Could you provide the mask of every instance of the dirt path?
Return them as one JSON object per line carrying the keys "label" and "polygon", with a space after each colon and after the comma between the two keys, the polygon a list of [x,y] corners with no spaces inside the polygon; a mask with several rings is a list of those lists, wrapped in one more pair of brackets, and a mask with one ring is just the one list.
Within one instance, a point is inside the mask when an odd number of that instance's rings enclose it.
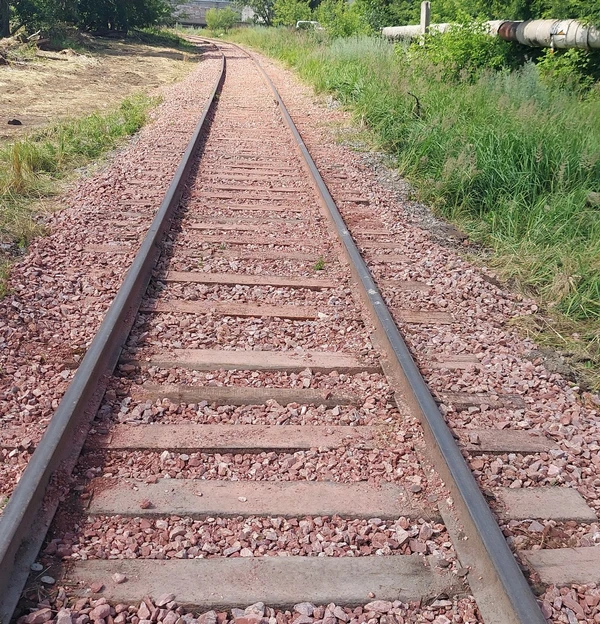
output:
{"label": "dirt path", "polygon": [[[82,53],[65,50],[61,52],[38,52],[38,56],[31,62],[0,67],[0,141],[13,139],[32,129],[60,119],[77,116],[114,107],[121,100],[136,91],[151,91],[155,88],[181,80],[194,68],[200,57],[200,53],[184,51],[175,48],[119,41],[104,40],[89,37],[89,51]],[[21,126],[8,125],[8,121],[15,118],[22,122]]]}

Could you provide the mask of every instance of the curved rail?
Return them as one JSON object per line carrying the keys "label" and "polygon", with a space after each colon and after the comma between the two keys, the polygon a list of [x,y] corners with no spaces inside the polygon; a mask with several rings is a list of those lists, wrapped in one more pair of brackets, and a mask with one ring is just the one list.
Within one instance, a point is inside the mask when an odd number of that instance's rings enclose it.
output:
{"label": "curved rail", "polygon": [[380,342],[385,351],[395,378],[399,378],[404,395],[419,416],[429,442],[436,466],[455,498],[455,502],[461,513],[460,520],[464,525],[464,531],[474,546],[478,557],[485,562],[485,567],[472,572],[484,576],[483,582],[494,597],[497,621],[507,624],[546,624],[546,620],[479,487],[410,352],[341,214],[275,86],[257,59],[242,48],[235,46],[250,56],[258,66],[275,97],[284,118],[295,139],[304,162],[321,199],[326,215],[333,224],[343,247],[353,273],[376,322]]}
{"label": "curved rail", "polygon": [[130,331],[160,252],[159,244],[168,229],[183,192],[203,135],[207,118],[213,107],[224,80],[226,68],[224,54],[219,75],[179,166],[136,256],[101,325],[21,478],[0,519],[0,622],[6,624],[10,621],[34,561],[40,549],[57,507],[61,491],[68,487],[67,480],[77,460],[89,428],[105,390],[106,381],[116,366],[122,348]]}

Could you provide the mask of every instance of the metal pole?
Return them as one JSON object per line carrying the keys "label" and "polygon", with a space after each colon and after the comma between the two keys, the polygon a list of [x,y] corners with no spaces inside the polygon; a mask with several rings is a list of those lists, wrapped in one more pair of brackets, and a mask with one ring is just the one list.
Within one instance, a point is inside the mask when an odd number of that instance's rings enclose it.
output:
{"label": "metal pole", "polygon": [[421,3],[420,26],[421,30],[421,34],[427,34],[429,31],[431,15],[431,6],[430,1],[426,0]]}

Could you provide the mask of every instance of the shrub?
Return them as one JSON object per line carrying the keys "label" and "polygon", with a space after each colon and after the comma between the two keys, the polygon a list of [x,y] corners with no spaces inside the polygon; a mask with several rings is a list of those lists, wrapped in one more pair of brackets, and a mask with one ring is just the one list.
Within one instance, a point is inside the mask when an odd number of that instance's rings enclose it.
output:
{"label": "shrub", "polygon": [[274,9],[274,21],[275,25],[294,26],[298,20],[310,20],[312,16],[312,11],[310,7],[309,0],[275,0]]}
{"label": "shrub", "polygon": [[316,10],[316,18],[333,38],[346,37],[356,34],[365,34],[369,32],[370,28],[355,3],[350,4],[343,0],[323,0]]}
{"label": "shrub", "polygon": [[584,50],[572,49],[555,51],[548,48],[543,55],[536,61],[542,79],[548,84],[553,84],[561,88],[582,91],[589,89],[600,75],[600,66],[598,52],[594,55]]}
{"label": "shrub", "polygon": [[239,13],[228,7],[223,9],[217,9],[211,8],[206,11],[205,17],[208,28],[214,32],[228,32],[239,20]]}
{"label": "shrub", "polygon": [[424,36],[422,42],[412,44],[409,49],[409,55],[411,63],[420,63],[437,66],[440,77],[444,80],[475,80],[483,71],[495,70],[516,66],[517,62],[514,45],[497,37],[492,37],[488,34],[486,25],[480,22],[454,25],[444,33],[432,32]]}

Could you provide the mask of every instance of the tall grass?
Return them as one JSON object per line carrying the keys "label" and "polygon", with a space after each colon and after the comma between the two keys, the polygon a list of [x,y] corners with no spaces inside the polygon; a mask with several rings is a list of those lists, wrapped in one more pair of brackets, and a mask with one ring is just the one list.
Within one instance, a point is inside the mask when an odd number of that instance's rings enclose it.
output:
{"label": "tall grass", "polygon": [[591,193],[600,191],[600,88],[573,92],[547,82],[532,63],[512,71],[480,71],[478,75],[449,80],[444,68],[378,38],[352,38],[329,41],[320,34],[261,28],[234,32],[234,38],[286,62],[319,91],[332,93],[370,127],[384,149],[396,156],[399,171],[414,183],[420,198],[497,252],[493,261],[508,276],[548,307],[561,312],[565,319],[578,323],[587,346],[600,355],[600,206],[588,202]]}
{"label": "tall grass", "polygon": [[[117,146],[124,137],[134,134],[145,122],[148,110],[155,104],[155,100],[142,94],[125,99],[116,110],[103,114],[97,113],[82,118],[55,124],[17,141],[0,146],[0,242],[5,250],[14,246],[25,247],[32,238],[43,231],[39,217],[39,207],[36,202],[56,194],[61,180],[67,177],[76,169],[86,165]],[[0,258],[0,297],[4,294],[10,259],[6,255]]]}

